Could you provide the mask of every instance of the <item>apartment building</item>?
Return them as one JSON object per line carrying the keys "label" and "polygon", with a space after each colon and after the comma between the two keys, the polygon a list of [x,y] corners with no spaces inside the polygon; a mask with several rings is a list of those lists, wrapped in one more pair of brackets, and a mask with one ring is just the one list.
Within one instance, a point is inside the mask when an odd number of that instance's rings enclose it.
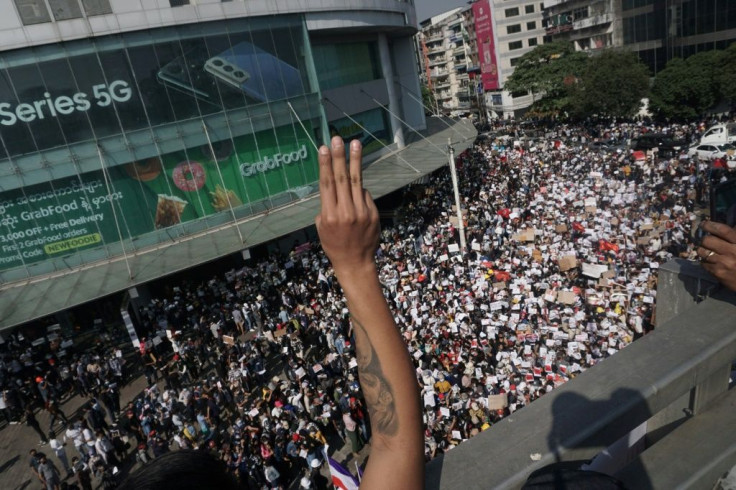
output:
{"label": "apartment building", "polygon": [[[511,75],[520,57],[544,42],[545,31],[542,24],[542,16],[544,5],[541,1],[517,0],[490,0],[499,84],[499,89],[486,93],[486,103],[495,117],[506,118],[518,117],[525,113],[534,100],[533,95],[525,93],[511,93],[502,89],[505,83]],[[484,2],[489,0],[480,0]]]}
{"label": "apartment building", "polygon": [[477,111],[478,83],[474,76],[471,81],[472,72],[478,65],[478,57],[473,26],[473,15],[470,7],[454,9],[421,22],[417,39],[420,52],[421,78],[433,95],[435,102],[434,112],[452,116],[458,116]]}

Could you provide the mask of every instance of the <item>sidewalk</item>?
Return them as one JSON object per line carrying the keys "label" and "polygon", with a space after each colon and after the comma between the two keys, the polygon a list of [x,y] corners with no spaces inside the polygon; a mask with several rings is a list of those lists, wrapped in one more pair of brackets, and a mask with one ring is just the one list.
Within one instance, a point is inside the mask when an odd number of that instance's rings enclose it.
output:
{"label": "sidewalk", "polygon": [[[34,448],[46,454],[49,459],[56,465],[63,477],[65,473],[63,467],[48,445],[38,446],[39,440],[37,433],[23,423],[5,426],[0,430],[0,488],[6,490],[16,490],[25,489],[34,490],[42,488],[41,483],[31,471],[29,465],[29,451]],[[133,379],[130,383],[121,389],[121,407],[125,405],[143,391],[146,386],[145,378],[141,376]],[[60,407],[70,420],[78,410],[87,400],[75,395]],[[48,413],[43,410],[36,413],[41,429],[46,433],[50,419]],[[77,453],[72,443],[68,440],[66,448],[67,456],[70,461]],[[60,441],[63,437],[63,432],[56,423],[55,431]]]}

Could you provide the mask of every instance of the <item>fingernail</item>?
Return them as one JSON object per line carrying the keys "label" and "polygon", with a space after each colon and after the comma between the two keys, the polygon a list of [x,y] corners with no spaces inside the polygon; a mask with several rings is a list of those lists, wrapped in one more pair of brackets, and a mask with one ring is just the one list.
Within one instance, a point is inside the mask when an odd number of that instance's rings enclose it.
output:
{"label": "fingernail", "polygon": [[340,136],[334,136],[331,141],[333,149],[334,148],[338,148],[343,146],[345,144]]}
{"label": "fingernail", "polygon": [[361,145],[360,140],[355,139],[351,141],[350,146],[352,151],[356,151],[360,149]]}
{"label": "fingernail", "polygon": [[325,155],[329,154],[329,149],[327,146],[323,145],[319,148],[319,153],[323,155]]}

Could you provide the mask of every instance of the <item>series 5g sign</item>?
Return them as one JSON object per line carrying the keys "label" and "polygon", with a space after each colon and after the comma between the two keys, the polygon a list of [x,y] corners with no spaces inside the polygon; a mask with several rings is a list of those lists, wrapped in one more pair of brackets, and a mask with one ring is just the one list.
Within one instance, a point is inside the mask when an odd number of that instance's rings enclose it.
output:
{"label": "series 5g sign", "polygon": [[101,107],[110,106],[113,102],[120,103],[128,102],[132,97],[132,90],[127,81],[116,80],[106,84],[93,85],[91,94],[80,92],[70,95],[61,95],[54,98],[51,93],[45,92],[42,99],[17,104],[14,108],[10,103],[0,103],[0,124],[6,126],[13,126],[19,122],[30,123],[36,120],[59,117],[77,112],[86,112],[94,105]]}

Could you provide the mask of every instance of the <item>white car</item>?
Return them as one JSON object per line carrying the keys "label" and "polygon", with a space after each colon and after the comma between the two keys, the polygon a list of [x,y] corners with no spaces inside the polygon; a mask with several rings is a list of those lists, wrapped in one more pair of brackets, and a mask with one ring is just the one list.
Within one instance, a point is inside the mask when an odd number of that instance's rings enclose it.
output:
{"label": "white car", "polygon": [[695,157],[701,160],[713,160],[717,158],[725,158],[731,160],[735,158],[735,153],[736,147],[729,144],[722,144],[718,145],[710,144],[700,144],[690,148],[687,155],[692,158]]}

